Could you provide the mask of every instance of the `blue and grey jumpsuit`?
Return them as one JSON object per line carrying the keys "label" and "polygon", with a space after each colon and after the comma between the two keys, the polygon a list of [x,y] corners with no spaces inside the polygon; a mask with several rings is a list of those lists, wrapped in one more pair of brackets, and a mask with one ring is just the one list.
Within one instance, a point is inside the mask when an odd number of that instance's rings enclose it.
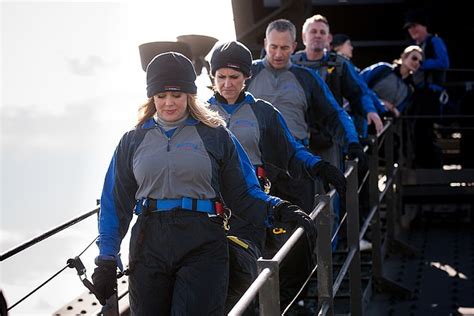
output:
{"label": "blue and grey jumpsuit", "polygon": [[[282,116],[278,110],[266,101],[255,99],[249,92],[242,92],[235,104],[229,104],[218,92],[208,101],[212,109],[217,110],[226,121],[227,126],[240,142],[248,155],[253,166],[265,170],[275,168],[295,178],[310,178],[310,169],[322,159],[309,153],[306,148],[295,140],[288,129]],[[256,261],[264,251],[263,246],[265,235],[261,235],[259,240],[254,239],[248,242],[250,236],[255,236],[253,225],[232,216],[230,223],[229,235],[237,237],[247,245],[236,243],[229,243],[230,255],[230,281],[226,312],[231,309],[255,279],[257,275]],[[255,306],[252,306],[254,310],[250,311],[246,315],[254,315]],[[278,244],[278,249],[283,244]],[[257,248],[253,247],[256,242]]]}
{"label": "blue and grey jumpsuit", "polygon": [[139,215],[132,231],[130,246],[130,301],[132,314],[143,315],[223,315],[228,279],[228,245],[222,219],[215,215],[214,201],[222,198],[235,215],[253,224],[257,229],[264,230],[273,206],[281,200],[266,195],[261,190],[252,165],[235,137],[225,127],[211,128],[189,117],[180,127],[166,132],[152,119],[124,135],[116,149],[107,173],[101,199],[101,208],[99,218],[99,241],[100,256],[118,256],[121,242],[127,231],[134,211]]}
{"label": "blue and grey jumpsuit", "polygon": [[[295,139],[312,150],[312,143],[317,141],[321,134],[325,135],[331,143],[336,143],[338,148],[343,148],[352,141],[358,143],[358,136],[351,118],[338,104],[328,87],[317,73],[308,68],[290,63],[285,69],[275,70],[264,59],[254,61],[251,69],[253,76],[246,83],[248,91],[258,98],[268,101],[280,111]],[[314,181],[306,179],[291,179],[289,184],[287,179],[282,179],[272,184],[271,194],[285,198],[300,206],[308,213],[312,211],[314,202]],[[341,154],[336,157],[324,157],[321,153],[316,152],[334,165],[339,166]]]}
{"label": "blue and grey jumpsuit", "polygon": [[363,80],[361,80],[357,71],[352,63],[344,57],[334,52],[326,52],[320,60],[313,61],[308,59],[305,51],[298,51],[291,58],[294,63],[310,68],[316,71],[327,84],[340,106],[344,106],[344,99],[348,101],[350,106],[350,112],[360,137],[367,137],[367,124],[366,117],[368,112],[377,112],[375,108],[368,88]]}
{"label": "blue and grey jumpsuit", "polygon": [[[404,112],[411,101],[414,88],[411,75],[404,79],[402,78],[398,69],[399,66],[394,65],[383,62],[379,62],[366,68],[361,71],[360,76],[376,94],[381,99],[389,101],[396,106],[400,113]],[[383,114],[386,110],[383,105],[377,107],[379,113]]]}
{"label": "blue and grey jumpsuit", "polygon": [[414,75],[415,85],[426,86],[435,91],[442,91],[446,78],[446,71],[450,66],[449,56],[447,51],[447,47],[441,37],[431,34],[429,34],[425,40],[418,45],[423,49],[424,55],[424,60],[419,69]]}
{"label": "blue and grey jumpsuit", "polygon": [[[246,83],[247,90],[257,98],[267,101],[280,111],[289,129],[296,141],[312,149],[312,144],[321,133],[327,136],[330,142],[337,144],[336,148],[342,148],[352,142],[358,142],[358,136],[351,118],[337,102],[327,86],[317,73],[308,68],[289,63],[285,69],[274,70],[266,59],[254,61],[251,68],[252,76]],[[290,201],[309,213],[314,209],[315,181],[308,178],[291,178],[281,171],[277,177],[273,176],[271,194]],[[307,275],[312,260],[308,256],[307,246],[300,242],[292,257],[293,261],[288,263],[280,271],[281,288],[280,297],[283,306],[290,301]],[[340,161],[338,159],[327,160],[337,166],[333,160]],[[338,212],[335,221],[337,223]]]}

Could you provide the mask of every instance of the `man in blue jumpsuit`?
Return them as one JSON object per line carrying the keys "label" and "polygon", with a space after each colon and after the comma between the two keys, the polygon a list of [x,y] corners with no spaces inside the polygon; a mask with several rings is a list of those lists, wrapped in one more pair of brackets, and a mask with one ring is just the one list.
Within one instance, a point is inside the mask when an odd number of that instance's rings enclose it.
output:
{"label": "man in blue jumpsuit", "polygon": [[[305,49],[297,52],[291,57],[292,62],[308,67],[318,72],[326,83],[341,107],[346,106],[344,101],[348,102],[348,109],[356,124],[355,124],[359,137],[367,137],[367,132],[368,124],[374,124],[376,131],[382,130],[383,124],[373,104],[373,101],[368,88],[359,75],[352,63],[342,56],[332,51],[327,50],[330,44],[332,38],[330,32],[329,24],[326,18],[321,15],[314,15],[306,20],[302,28],[302,36]],[[331,142],[322,142],[317,150],[325,159],[331,159],[325,156],[335,150],[330,148]],[[341,164],[342,158],[332,155],[331,162]]]}
{"label": "man in blue jumpsuit", "polygon": [[[414,95],[413,107],[409,114],[420,115],[438,115],[442,112],[440,108],[448,102],[446,90],[444,88],[446,71],[449,67],[449,58],[446,45],[440,37],[434,34],[429,33],[428,28],[428,17],[424,11],[420,9],[413,9],[407,13],[404,27],[408,32],[413,41],[423,49],[424,55],[424,60],[418,71],[414,73],[414,81],[417,88]],[[414,124],[414,136],[415,166],[422,168],[442,168],[442,155],[441,148],[436,144],[433,124],[435,120],[429,119],[417,119]]]}
{"label": "man in blue jumpsuit", "polygon": [[[251,68],[252,76],[246,83],[248,91],[258,98],[268,101],[280,111],[296,141],[311,149],[311,142],[316,141],[318,136],[313,137],[313,133],[317,130],[329,135],[330,140],[343,148],[348,148],[350,156],[357,156],[360,160],[365,156],[359,143],[358,136],[351,118],[339,105],[325,83],[316,72],[308,68],[296,65],[290,61],[290,57],[296,47],[296,28],[290,21],[281,19],[272,22],[267,26],[265,44],[266,55],[263,59],[254,61]],[[314,206],[315,184],[312,179],[295,179],[278,170],[268,170],[272,185],[271,194],[290,201],[302,207],[305,212],[311,212]],[[298,266],[298,262],[306,261],[303,253],[299,252],[300,256],[294,257],[294,261],[288,265],[288,272],[282,269],[280,275],[282,280],[286,280],[289,284],[281,289],[289,292],[281,294],[282,306],[290,301],[299,281],[295,274],[304,275],[306,271]],[[277,249],[269,249],[268,257]]]}

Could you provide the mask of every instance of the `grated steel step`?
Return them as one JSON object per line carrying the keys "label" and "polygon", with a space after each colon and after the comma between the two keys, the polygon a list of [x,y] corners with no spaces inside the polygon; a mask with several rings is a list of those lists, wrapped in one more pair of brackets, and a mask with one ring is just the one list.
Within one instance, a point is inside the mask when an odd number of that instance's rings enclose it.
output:
{"label": "grated steel step", "polygon": [[385,262],[385,275],[392,279],[413,289],[413,299],[396,299],[385,294],[376,294],[368,305],[367,315],[466,315],[474,313],[474,236],[472,224],[461,222],[442,222],[434,221],[429,219],[419,221],[412,229],[408,236],[409,243],[420,249],[420,256],[411,258],[401,255],[390,255]]}

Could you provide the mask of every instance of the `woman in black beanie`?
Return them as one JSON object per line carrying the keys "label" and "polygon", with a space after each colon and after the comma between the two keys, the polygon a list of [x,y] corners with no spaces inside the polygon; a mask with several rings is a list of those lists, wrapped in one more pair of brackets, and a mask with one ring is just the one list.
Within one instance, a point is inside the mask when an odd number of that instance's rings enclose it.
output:
{"label": "woman in black beanie", "polygon": [[[223,315],[228,281],[228,247],[226,232],[228,214],[224,211],[223,202],[239,217],[264,230],[266,222],[271,222],[272,218],[280,218],[295,212],[277,198],[267,196],[260,188],[251,165],[237,140],[225,127],[221,117],[196,99],[195,71],[191,61],[180,53],[170,52],[157,55],[147,67],[147,91],[148,101],[140,109],[140,116],[136,128],[124,134],[116,149],[107,173],[102,193],[99,217],[99,255],[96,259],[97,266],[92,277],[97,297],[102,304],[116,291],[116,270],[123,267],[119,255],[121,241],[126,233],[134,212],[138,217],[131,234],[129,260],[129,288],[131,315]],[[314,230],[309,219],[305,229]]]}
{"label": "woman in black beanie", "polygon": [[[244,83],[251,75],[252,56],[249,50],[242,43],[235,41],[220,44],[214,49],[211,59],[211,73],[214,78],[215,94],[209,101],[211,108],[217,110],[225,119],[228,127],[234,134],[246,151],[257,174],[263,189],[269,189],[269,182],[265,177],[265,171],[269,170],[270,166],[289,173],[294,177],[320,177],[327,183],[334,184],[339,193],[344,197],[345,191],[345,178],[341,171],[308,152],[305,147],[297,142],[290,133],[282,116],[279,111],[266,101],[256,99],[249,93],[244,91]],[[237,218],[232,218],[229,232],[230,274],[230,280],[228,298],[226,304],[226,313],[231,309],[256,277],[257,272],[256,261],[264,251],[265,231],[256,231],[252,225]],[[297,224],[281,221],[288,232],[287,236],[291,235],[292,229],[297,229]],[[256,314],[254,305],[252,310],[248,309],[246,315]],[[281,247],[283,243],[278,243],[277,248]],[[310,237],[310,245],[314,242]]]}

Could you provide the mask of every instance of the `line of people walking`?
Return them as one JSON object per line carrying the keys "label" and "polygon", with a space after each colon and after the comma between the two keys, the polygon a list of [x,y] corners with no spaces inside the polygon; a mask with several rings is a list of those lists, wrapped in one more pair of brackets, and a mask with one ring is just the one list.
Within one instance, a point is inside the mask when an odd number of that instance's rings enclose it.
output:
{"label": "line of people walking", "polygon": [[[134,129],[125,133],[117,146],[106,174],[101,198],[97,266],[92,277],[101,304],[116,291],[116,269],[123,270],[120,254],[120,244],[128,230],[133,214],[139,216],[132,229],[129,256],[129,287],[131,315],[222,315],[231,309],[257,276],[256,262],[259,257],[271,258],[297,227],[303,227],[306,234],[280,268],[280,301],[283,309],[294,298],[314,265],[314,251],[317,234],[315,224],[308,215],[315,207],[315,195],[327,192],[331,186],[336,189],[338,197],[334,203],[334,228],[345,209],[346,180],[343,174],[344,158],[359,160],[359,179],[367,172],[367,159],[360,141],[367,135],[369,124],[379,133],[383,125],[381,117],[388,111],[398,115],[412,88],[408,82],[404,90],[386,91],[386,87],[393,87],[393,82],[412,74],[426,55],[419,46],[411,46],[405,50],[396,66],[383,64],[384,76],[378,75],[377,65],[359,73],[349,59],[328,49],[331,42],[329,23],[323,15],[315,15],[305,22],[302,31],[305,51],[296,52],[296,26],[285,18],[273,21],[267,26],[264,43],[265,57],[254,61],[249,48],[237,41],[221,43],[214,48],[210,62],[214,94],[205,104],[197,99],[196,73],[191,60],[178,52],[168,52],[157,55],[146,67],[146,83],[147,101],[139,108],[139,119]],[[247,315],[258,315],[258,305],[255,301],[247,311]]]}

